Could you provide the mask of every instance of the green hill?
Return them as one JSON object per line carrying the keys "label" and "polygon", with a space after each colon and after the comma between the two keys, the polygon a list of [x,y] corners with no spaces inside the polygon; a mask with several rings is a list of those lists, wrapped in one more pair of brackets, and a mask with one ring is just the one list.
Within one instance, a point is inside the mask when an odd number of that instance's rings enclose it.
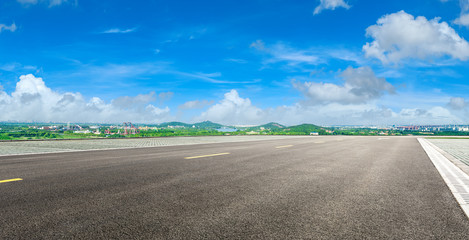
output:
{"label": "green hill", "polygon": [[218,129],[224,126],[225,125],[217,124],[219,123],[214,123],[210,121],[204,121],[202,122],[193,124],[196,128],[203,129]]}
{"label": "green hill", "polygon": [[258,126],[258,127],[262,127],[266,129],[277,130],[286,128],[285,127],[285,126],[278,123],[272,122],[268,123],[263,125]]}
{"label": "green hill", "polygon": [[190,124],[179,122],[166,122],[164,123],[158,124],[158,127],[169,128],[191,128],[192,126],[192,124]]}
{"label": "green hill", "polygon": [[321,135],[323,135],[327,134],[326,129],[322,127],[316,125],[310,124],[300,124],[302,125],[291,126],[283,130],[292,133],[301,134],[305,134],[308,135],[312,132],[317,132]]}

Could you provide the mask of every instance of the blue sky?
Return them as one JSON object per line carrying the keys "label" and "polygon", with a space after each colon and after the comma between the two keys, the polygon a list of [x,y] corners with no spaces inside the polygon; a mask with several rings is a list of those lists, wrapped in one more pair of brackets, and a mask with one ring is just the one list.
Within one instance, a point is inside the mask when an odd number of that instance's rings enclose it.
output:
{"label": "blue sky", "polygon": [[467,124],[469,115],[467,74],[469,55],[468,31],[469,23],[469,0],[417,0],[413,1],[323,0],[295,1],[278,0],[222,1],[124,1],[48,0],[3,0],[0,7],[0,121],[122,122],[155,123],[174,120],[188,122],[208,120],[228,124],[258,124],[274,121],[289,125],[302,123],[371,125],[434,124]]}

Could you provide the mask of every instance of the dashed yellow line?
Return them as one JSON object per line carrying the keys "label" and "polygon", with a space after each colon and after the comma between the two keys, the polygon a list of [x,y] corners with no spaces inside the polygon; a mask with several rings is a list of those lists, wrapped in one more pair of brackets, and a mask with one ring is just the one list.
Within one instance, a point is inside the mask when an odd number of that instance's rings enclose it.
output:
{"label": "dashed yellow line", "polygon": [[277,149],[280,148],[286,148],[294,146],[295,145],[286,145],[282,146],[278,146],[276,147]]}
{"label": "dashed yellow line", "polygon": [[0,180],[0,183],[4,183],[17,181],[21,181],[24,179],[20,178],[13,178],[15,179]]}
{"label": "dashed yellow line", "polygon": [[227,155],[231,153],[218,153],[216,154],[204,155],[198,156],[186,157],[183,159],[194,159],[199,158],[210,157],[214,156]]}

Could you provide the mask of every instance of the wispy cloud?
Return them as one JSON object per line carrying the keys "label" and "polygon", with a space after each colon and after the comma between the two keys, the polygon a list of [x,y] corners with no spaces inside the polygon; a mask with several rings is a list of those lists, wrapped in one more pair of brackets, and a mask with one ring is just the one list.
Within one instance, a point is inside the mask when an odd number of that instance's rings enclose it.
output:
{"label": "wispy cloud", "polygon": [[179,76],[186,77],[186,78],[202,80],[207,82],[219,84],[244,84],[255,83],[259,82],[259,80],[245,81],[237,81],[219,80],[219,77],[223,76],[219,72],[213,73],[202,73],[198,72],[196,73],[192,73],[177,71],[169,71],[165,73],[169,73],[172,74]]}
{"label": "wispy cloud", "polygon": [[70,0],[15,0],[19,3],[26,7],[31,5],[35,5],[39,3],[44,3],[48,4],[49,7],[52,7],[62,5],[63,3],[72,2],[76,5],[77,5],[77,0],[72,1]]}
{"label": "wispy cloud", "polygon": [[277,63],[283,63],[290,70],[311,71],[304,66],[315,66],[326,63],[332,60],[339,60],[354,63],[358,65],[365,65],[370,61],[363,57],[362,51],[354,51],[350,49],[347,49],[341,46],[336,47],[334,46],[318,46],[301,49],[296,48],[284,43],[279,43],[267,45],[261,40],[257,40],[251,43],[250,48],[254,48],[265,55],[265,59],[263,60],[263,64],[266,65]]}
{"label": "wispy cloud", "polygon": [[26,66],[16,62],[11,62],[13,63],[0,64],[0,70],[3,71],[11,72],[24,71],[36,71],[38,67],[34,66],[26,65]]}
{"label": "wispy cloud", "polygon": [[9,26],[4,24],[0,24],[0,32],[4,31],[4,30],[12,32],[15,32],[17,29],[17,27],[15,23],[13,23]]}
{"label": "wispy cloud", "polygon": [[231,81],[222,79],[222,72],[216,72],[209,73],[199,72],[189,72],[183,71],[172,66],[172,63],[168,62],[141,62],[143,63],[121,64],[89,65],[85,64],[79,64],[78,69],[73,70],[72,72],[64,73],[63,72],[59,73],[57,77],[65,74],[70,77],[90,80],[95,84],[101,84],[105,85],[109,84],[127,86],[129,79],[146,79],[160,75],[172,75],[183,81],[194,80],[199,80],[205,82],[216,84],[247,84],[261,82],[258,79],[242,81]]}
{"label": "wispy cloud", "polygon": [[248,63],[248,61],[243,59],[229,58],[225,59],[224,60],[228,62],[232,62],[237,63],[244,64]]}
{"label": "wispy cloud", "polygon": [[123,29],[117,28],[113,28],[106,30],[100,33],[107,34],[111,34],[115,33],[119,34],[120,32],[120,34],[129,33],[135,32],[137,30],[136,26],[135,28]]}
{"label": "wispy cloud", "polygon": [[203,100],[195,100],[193,101],[189,101],[177,107],[182,110],[195,109],[201,109],[209,105],[211,105],[215,102],[212,100],[213,101]]}
{"label": "wispy cloud", "polygon": [[282,43],[278,43],[270,46],[266,46],[262,40],[258,40],[250,44],[250,48],[254,48],[268,55],[268,57],[264,60],[264,64],[278,63],[282,62],[292,66],[297,65],[305,64],[312,65],[316,65],[321,62],[321,59],[314,53],[312,51],[295,49],[289,46]]}
{"label": "wispy cloud", "polygon": [[38,0],[17,0],[18,3],[25,5],[33,5],[38,3]]}

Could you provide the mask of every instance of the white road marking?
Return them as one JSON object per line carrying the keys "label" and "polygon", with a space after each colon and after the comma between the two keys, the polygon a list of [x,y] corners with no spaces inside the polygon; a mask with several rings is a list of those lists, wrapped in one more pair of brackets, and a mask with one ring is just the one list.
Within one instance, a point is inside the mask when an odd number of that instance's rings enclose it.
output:
{"label": "white road marking", "polygon": [[282,148],[288,148],[294,146],[292,145],[286,145],[282,146],[278,146],[276,147],[277,149]]}

